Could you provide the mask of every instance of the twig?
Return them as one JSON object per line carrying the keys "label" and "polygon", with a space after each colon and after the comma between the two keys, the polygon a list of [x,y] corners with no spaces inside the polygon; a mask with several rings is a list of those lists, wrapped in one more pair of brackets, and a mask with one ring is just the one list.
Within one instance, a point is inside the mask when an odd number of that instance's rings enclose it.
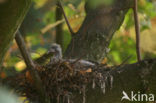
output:
{"label": "twig", "polygon": [[46,60],[48,60],[51,56],[51,54],[45,53],[43,55],[36,59],[35,60],[36,63],[40,64],[44,64]]}
{"label": "twig", "polygon": [[41,28],[41,33],[44,34],[45,33],[52,28],[53,28],[57,26],[65,21],[63,18],[62,20],[60,20],[52,24],[47,25],[47,26],[42,29]]}
{"label": "twig", "polygon": [[[50,24],[47,25],[40,30],[41,33],[44,34],[51,29],[55,27],[64,22],[65,22],[65,19],[61,19],[63,20],[59,20],[54,23]],[[75,16],[68,19],[77,19],[74,17],[78,14],[74,15]],[[84,15],[77,15],[80,17],[84,17]]]}
{"label": "twig", "polygon": [[86,103],[86,87],[87,86],[83,85],[82,90],[83,99],[82,103]]}
{"label": "twig", "polygon": [[126,57],[119,66],[116,67],[120,67],[124,65],[132,56],[131,55],[127,57]]}
{"label": "twig", "polygon": [[61,2],[62,1],[58,0],[58,4],[57,2],[58,7],[60,7],[62,11],[64,17],[69,30],[72,36],[74,33],[71,27],[66,15]]}
{"label": "twig", "polygon": [[19,48],[25,62],[27,66],[27,68],[30,72],[31,75],[34,80],[34,87],[36,88],[40,95],[40,100],[45,103],[46,103],[46,99],[44,93],[44,91],[41,80],[38,74],[35,70],[35,65],[31,58],[29,53],[27,49],[24,41],[22,37],[20,32],[18,30],[15,37],[15,39],[17,44]]}
{"label": "twig", "polygon": [[32,60],[28,51],[26,48],[26,46],[22,37],[19,31],[16,33],[15,39],[18,46],[22,55],[24,60],[26,64],[29,69],[35,69],[35,65]]}
{"label": "twig", "polygon": [[137,3],[138,5],[137,0],[134,0],[134,9],[133,7],[134,15],[135,25],[136,39],[136,47],[137,57],[138,61],[141,61],[141,57],[140,48],[140,29],[138,15],[137,10],[138,12],[138,8]]}

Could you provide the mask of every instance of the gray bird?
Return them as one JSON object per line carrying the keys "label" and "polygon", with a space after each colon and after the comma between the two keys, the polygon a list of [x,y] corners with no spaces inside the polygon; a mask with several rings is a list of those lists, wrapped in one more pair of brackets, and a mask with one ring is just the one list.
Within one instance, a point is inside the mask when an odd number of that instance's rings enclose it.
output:
{"label": "gray bird", "polygon": [[48,51],[48,54],[53,54],[53,55],[50,59],[50,64],[55,64],[61,61],[67,61],[71,63],[74,63],[76,60],[77,62],[75,64],[75,68],[83,68],[91,66],[94,66],[95,64],[89,61],[83,60],[79,60],[77,61],[77,59],[69,59],[67,60],[62,58],[62,50],[60,45],[55,43],[54,44],[53,43]]}
{"label": "gray bird", "polygon": [[50,64],[55,64],[61,61],[62,59],[62,50],[60,46],[61,45],[59,45],[55,43],[53,43],[47,53],[50,54],[54,55],[50,58]]}

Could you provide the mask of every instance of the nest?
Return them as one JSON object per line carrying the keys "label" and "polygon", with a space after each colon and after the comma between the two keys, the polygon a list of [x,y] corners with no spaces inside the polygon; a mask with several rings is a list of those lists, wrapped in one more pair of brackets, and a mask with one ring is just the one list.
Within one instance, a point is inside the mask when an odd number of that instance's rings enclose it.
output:
{"label": "nest", "polygon": [[[45,66],[37,66],[36,71],[38,72],[39,76],[41,79],[44,90],[45,96],[49,98],[50,100],[50,102],[65,103],[73,103],[73,98],[75,94],[76,93],[80,95],[82,95],[82,99],[83,103],[85,103],[86,88],[90,87],[93,89],[96,87],[100,88],[103,94],[105,91],[106,86],[112,89],[113,77],[110,72],[111,72],[112,69],[104,65],[98,64],[96,66],[84,67],[80,68],[76,68],[74,63],[70,63],[65,61],[54,64],[49,64]],[[39,102],[40,95],[39,94],[37,90],[34,86],[34,81],[29,71],[26,71],[24,74],[17,77],[16,78],[16,82],[14,87],[16,87],[16,92],[17,92],[21,95],[26,96],[29,100],[35,102],[33,101]]]}

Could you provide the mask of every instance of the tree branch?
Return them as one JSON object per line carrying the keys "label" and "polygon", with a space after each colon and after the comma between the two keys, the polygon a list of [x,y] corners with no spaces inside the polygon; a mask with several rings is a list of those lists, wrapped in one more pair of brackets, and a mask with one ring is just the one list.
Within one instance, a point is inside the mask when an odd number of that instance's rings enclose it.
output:
{"label": "tree branch", "polygon": [[[156,83],[156,63],[156,59],[151,59],[149,60],[144,60],[137,63],[131,64],[122,65],[122,67],[114,67],[112,68],[116,68],[110,73],[113,74],[114,81],[113,83],[113,87],[112,89],[108,88],[107,87],[106,92],[104,95],[100,89],[98,89],[98,85],[96,85],[95,89],[89,88],[91,87],[85,88],[87,89],[86,96],[86,103],[121,103],[121,97],[123,96],[122,92],[124,91],[129,94],[132,90],[135,93],[141,92],[140,93],[152,94],[156,95],[156,91],[155,87]],[[74,103],[79,103],[78,101],[82,100],[82,97],[80,96],[75,96],[74,101]],[[129,103],[128,101],[124,101],[127,103],[127,102]]]}
{"label": "tree branch", "polygon": [[41,102],[42,103],[48,103],[48,101],[46,101],[46,98],[42,84],[42,82],[38,74],[35,69],[36,69],[36,67],[33,61],[32,60],[30,55],[27,49],[26,50],[26,46],[22,37],[19,31],[17,31],[15,38],[17,44],[19,48],[23,58],[27,66],[27,70],[28,69],[30,74],[32,77],[34,84],[33,82],[34,88],[36,88],[40,95],[40,98],[39,98]]}
{"label": "tree branch", "polygon": [[[56,27],[56,43],[60,44],[62,48],[63,46],[63,37],[64,39],[63,32],[63,24],[62,23],[57,26]],[[55,20],[56,18],[56,22],[57,21],[62,19],[62,9],[57,7],[56,8],[55,12],[56,16]]]}
{"label": "tree branch", "polygon": [[135,27],[136,37],[136,52],[138,61],[141,61],[141,57],[140,48],[140,29],[138,15],[137,10],[138,12],[138,5],[137,7],[138,3],[138,0],[134,0],[134,5],[133,9],[134,13]]}
{"label": "tree branch", "polygon": [[69,30],[72,36],[74,35],[74,33],[71,27],[66,15],[61,2],[62,1],[58,0],[58,4],[57,2],[58,8],[59,6],[62,11],[64,17]]}
{"label": "tree branch", "polygon": [[31,70],[31,69],[35,69],[35,64],[34,64],[28,51],[26,48],[26,46],[22,37],[19,31],[17,31],[15,38],[17,44],[19,48],[25,62],[28,68]]}

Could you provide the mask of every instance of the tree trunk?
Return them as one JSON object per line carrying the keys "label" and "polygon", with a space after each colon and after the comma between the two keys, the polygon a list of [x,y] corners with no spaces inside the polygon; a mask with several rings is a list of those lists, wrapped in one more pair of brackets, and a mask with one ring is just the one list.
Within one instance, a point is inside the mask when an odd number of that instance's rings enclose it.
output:
{"label": "tree trunk", "polygon": [[6,0],[6,2],[0,4],[0,65],[1,65],[3,58],[7,49],[9,45],[12,41],[14,39],[16,30],[17,30],[22,22],[27,11],[31,3],[31,0]]}
{"label": "tree trunk", "polygon": [[85,19],[82,25],[79,30],[73,38],[68,48],[65,53],[65,57],[70,58],[79,58],[86,59],[94,61],[99,61],[99,62],[104,58],[106,53],[108,50],[108,46],[113,35],[115,31],[117,31],[120,27],[129,8],[131,8],[133,5],[133,0],[115,0],[114,3],[108,6],[103,5],[103,6],[98,7],[95,9],[89,9],[92,7],[87,6],[87,2],[86,5],[86,10],[87,14]]}

